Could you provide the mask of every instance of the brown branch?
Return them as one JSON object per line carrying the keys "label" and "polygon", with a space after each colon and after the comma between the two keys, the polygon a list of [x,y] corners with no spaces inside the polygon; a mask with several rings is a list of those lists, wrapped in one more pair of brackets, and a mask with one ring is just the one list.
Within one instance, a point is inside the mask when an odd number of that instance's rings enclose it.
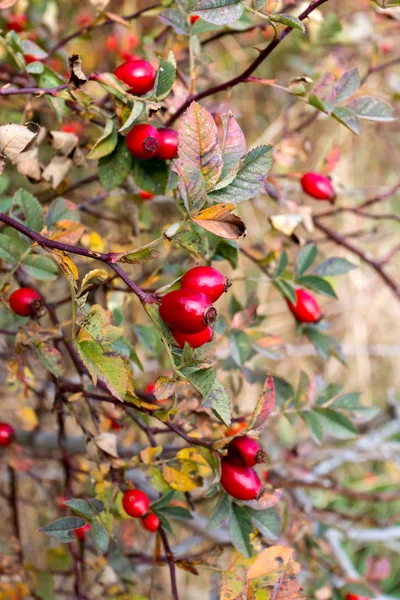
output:
{"label": "brown branch", "polygon": [[17,486],[16,476],[14,468],[10,464],[8,468],[10,488],[9,499],[9,505],[11,510],[12,518],[12,522],[15,536],[17,540],[18,546],[18,557],[21,565],[23,562],[23,552],[21,540],[21,534],[18,503]]}
{"label": "brown branch", "polygon": [[[188,108],[192,101],[197,101],[214,94],[234,87],[239,84],[246,82],[257,68],[290,33],[293,29],[290,27],[286,27],[277,38],[270,42],[267,46],[251,64],[239,75],[225,82],[202,91],[197,94],[189,96],[186,100],[168,120],[165,126],[169,126]],[[299,15],[298,19],[302,21],[306,19],[312,12],[329,0],[313,0],[307,8]]]}
{"label": "brown branch", "polygon": [[167,536],[163,528],[159,527],[159,532],[164,548],[170,572],[171,584],[171,589],[172,595],[174,600],[179,600],[176,577],[175,560],[170,547]]}
{"label": "brown branch", "polygon": [[67,84],[62,84],[53,88],[49,88],[27,87],[15,89],[13,88],[4,88],[0,89],[0,97],[4,96],[27,95],[33,94],[48,95],[54,95],[63,90],[68,88],[70,84],[66,83]]}
{"label": "brown branch", "polygon": [[360,258],[365,263],[371,267],[392,291],[396,297],[400,300],[400,287],[384,270],[381,263],[370,256],[369,253],[363,251],[348,240],[345,236],[330,228],[321,221],[319,216],[314,216],[313,221],[316,228],[323,232],[333,241],[338,245],[343,247]]}
{"label": "brown branch", "polygon": [[385,70],[390,67],[394,66],[400,62],[400,56],[398,56],[386,62],[381,64],[374,67],[370,67],[367,72],[361,80],[361,85],[363,85],[370,75]]}

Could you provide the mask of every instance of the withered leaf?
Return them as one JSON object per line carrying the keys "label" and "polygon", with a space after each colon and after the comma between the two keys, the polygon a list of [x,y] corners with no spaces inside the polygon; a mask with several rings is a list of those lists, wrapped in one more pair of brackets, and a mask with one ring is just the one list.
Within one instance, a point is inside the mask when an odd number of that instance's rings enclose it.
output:
{"label": "withered leaf", "polygon": [[274,587],[274,589],[271,595],[271,600],[298,600],[304,597],[301,591],[301,587],[295,574],[293,568],[291,561],[289,559],[285,572]]}
{"label": "withered leaf", "polygon": [[231,212],[237,208],[232,204],[217,204],[200,212],[193,220],[196,224],[220,237],[227,239],[237,239],[246,234],[246,227],[241,218]]}
{"label": "withered leaf", "polygon": [[29,126],[10,123],[11,124],[0,126],[0,154],[2,157],[14,160],[23,152],[29,150],[35,141],[40,130],[40,128],[37,124],[30,123]]}
{"label": "withered leaf", "polygon": [[87,81],[87,77],[82,70],[82,62],[78,54],[72,54],[68,59],[68,63],[70,70],[71,68],[69,83],[73,85],[76,89],[80,89]]}
{"label": "withered leaf", "polygon": [[52,143],[53,148],[57,153],[67,157],[71,155],[77,146],[79,142],[79,138],[75,134],[67,132],[59,131],[50,131],[49,133]]}
{"label": "withered leaf", "polygon": [[43,172],[42,176],[44,180],[49,182],[55,190],[57,188],[68,174],[73,164],[71,159],[63,156],[54,156]]}

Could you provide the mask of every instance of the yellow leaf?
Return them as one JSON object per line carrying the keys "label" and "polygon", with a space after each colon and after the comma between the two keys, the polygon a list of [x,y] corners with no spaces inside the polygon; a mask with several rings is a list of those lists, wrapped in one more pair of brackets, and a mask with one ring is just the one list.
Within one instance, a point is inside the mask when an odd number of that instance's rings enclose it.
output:
{"label": "yellow leaf", "polygon": [[251,579],[262,577],[267,574],[277,572],[279,577],[285,570],[287,564],[291,561],[294,550],[290,547],[278,546],[272,546],[258,554],[255,560],[248,570],[248,577]]}
{"label": "yellow leaf", "polygon": [[94,282],[103,282],[109,277],[109,273],[103,269],[94,269],[87,273],[83,279],[80,287],[79,294],[80,295],[85,291],[86,287]]}
{"label": "yellow leaf", "polygon": [[65,274],[67,278],[74,287],[77,287],[76,281],[79,277],[79,275],[77,267],[65,252],[58,250],[50,250],[50,252],[53,257],[58,263]]}
{"label": "yellow leaf", "polygon": [[194,448],[184,448],[178,452],[177,457],[179,461],[183,463],[187,462],[194,467],[198,474],[200,476],[204,478],[209,476],[213,472],[210,466],[206,460],[202,455],[198,449]]}
{"label": "yellow leaf", "polygon": [[104,248],[104,243],[102,239],[97,232],[91,232],[83,235],[81,239],[82,245],[88,248],[92,251],[97,252],[103,252]]}
{"label": "yellow leaf", "polygon": [[149,447],[141,451],[140,454],[141,459],[145,464],[149,465],[153,463],[155,458],[161,454],[162,450],[162,446],[159,446],[155,447]]}
{"label": "yellow leaf", "polygon": [[23,428],[29,431],[33,430],[37,427],[38,423],[38,419],[36,413],[32,408],[26,407],[17,408],[16,414],[18,418],[22,421]]}
{"label": "yellow leaf", "polygon": [[196,489],[197,485],[189,476],[184,473],[164,464],[162,472],[164,478],[169,484],[172,488],[178,491],[187,492]]}
{"label": "yellow leaf", "polygon": [[196,215],[196,216],[193,220],[196,224],[220,237],[228,239],[237,239],[246,234],[246,228],[245,224],[240,217],[231,213],[237,207],[232,204],[223,204],[221,203],[205,209]]}

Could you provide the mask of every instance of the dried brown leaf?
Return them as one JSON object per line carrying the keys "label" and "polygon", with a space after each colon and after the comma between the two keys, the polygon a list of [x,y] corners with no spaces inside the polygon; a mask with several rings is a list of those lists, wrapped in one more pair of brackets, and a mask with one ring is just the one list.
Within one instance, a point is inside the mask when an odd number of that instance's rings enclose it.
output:
{"label": "dried brown leaf", "polygon": [[68,59],[68,63],[70,70],[71,68],[69,83],[73,85],[77,89],[81,88],[87,81],[87,77],[82,70],[82,62],[78,54],[72,54]]}
{"label": "dried brown leaf", "polygon": [[231,212],[236,208],[234,204],[217,204],[200,212],[193,220],[196,224],[220,237],[227,239],[237,239],[246,234],[246,227],[241,218]]}

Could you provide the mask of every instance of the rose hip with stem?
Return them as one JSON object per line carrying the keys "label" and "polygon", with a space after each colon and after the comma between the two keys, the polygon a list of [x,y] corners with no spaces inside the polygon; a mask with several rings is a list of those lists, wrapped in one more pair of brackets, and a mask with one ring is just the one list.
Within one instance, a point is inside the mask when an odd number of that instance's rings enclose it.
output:
{"label": "rose hip with stem", "polygon": [[321,174],[312,172],[309,172],[304,174],[301,179],[301,183],[303,191],[316,200],[327,200],[333,202],[336,196],[331,180],[327,177]]}
{"label": "rose hip with stem", "polygon": [[44,313],[44,309],[40,294],[31,288],[19,288],[12,293],[9,299],[10,307],[15,314],[25,317],[41,317]]}
{"label": "rose hip with stem", "polygon": [[312,294],[303,289],[295,289],[296,297],[296,302],[294,305],[291,301],[287,299],[288,306],[292,313],[299,322],[312,323],[318,322],[321,318],[322,314],[319,304]]}
{"label": "rose hip with stem", "polygon": [[154,86],[156,75],[155,69],[153,67],[148,61],[138,59],[140,60],[130,60],[122,64],[115,69],[114,74],[118,79],[130,87],[129,92],[135,95],[143,95],[150,91]]}
{"label": "rose hip with stem", "polygon": [[217,314],[209,299],[203,294],[194,290],[188,289],[180,289],[166,294],[161,300],[159,310],[160,316],[165,323],[174,330],[187,334],[194,334],[199,333],[209,325],[215,322]]}
{"label": "rose hip with stem", "polygon": [[226,277],[216,269],[210,266],[197,266],[186,272],[181,281],[181,288],[189,288],[200,292],[206,295],[212,303],[219,299],[223,293],[227,291],[231,284],[227,277]]}

